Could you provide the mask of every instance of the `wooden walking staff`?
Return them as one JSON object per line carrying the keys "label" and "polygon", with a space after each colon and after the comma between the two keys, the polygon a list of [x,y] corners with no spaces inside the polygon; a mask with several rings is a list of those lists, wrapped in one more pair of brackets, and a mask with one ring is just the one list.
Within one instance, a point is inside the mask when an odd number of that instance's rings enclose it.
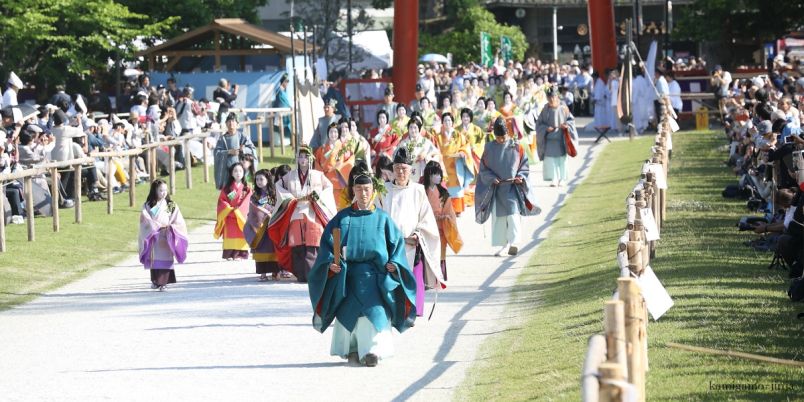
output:
{"label": "wooden walking staff", "polygon": [[334,264],[340,266],[341,256],[341,237],[340,228],[334,228],[332,232],[333,238],[333,246],[334,260]]}
{"label": "wooden walking staff", "polygon": [[645,401],[645,368],[646,360],[645,349],[643,344],[646,340],[643,328],[644,318],[642,303],[642,297],[635,279],[631,278],[618,278],[618,291],[620,299],[624,304],[625,331],[627,358],[628,379],[635,389],[637,401]]}

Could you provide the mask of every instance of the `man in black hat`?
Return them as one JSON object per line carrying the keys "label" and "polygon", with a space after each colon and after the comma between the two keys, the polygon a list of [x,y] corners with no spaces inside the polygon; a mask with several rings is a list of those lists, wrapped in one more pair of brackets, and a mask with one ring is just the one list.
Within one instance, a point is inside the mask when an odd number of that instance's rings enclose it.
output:
{"label": "man in black hat", "polygon": [[482,224],[488,216],[481,217],[483,211],[489,212],[492,219],[492,246],[499,247],[494,256],[499,256],[507,249],[508,255],[515,255],[519,252],[517,244],[521,227],[521,216],[532,213],[524,209],[522,195],[526,193],[527,183],[529,172],[529,161],[522,145],[509,138],[504,119],[500,117],[494,123],[494,130],[495,140],[486,143],[481,160],[479,174],[476,187],[476,220]]}
{"label": "man in black hat", "polygon": [[335,113],[337,102],[335,99],[331,99],[325,102],[324,107],[324,116],[318,119],[318,124],[309,145],[314,152],[328,141],[328,135],[327,135],[329,126],[333,123],[337,123],[341,118],[341,116]]}
{"label": "man in black hat", "polygon": [[386,184],[387,193],[378,202],[379,206],[388,213],[399,228],[405,238],[407,259],[409,264],[413,269],[417,287],[416,302],[417,316],[423,315],[425,289],[446,288],[440,266],[440,237],[435,217],[428,199],[424,186],[412,180],[414,158],[408,147],[400,146],[393,157],[394,180]]}
{"label": "man in black hat", "polygon": [[388,117],[388,123],[394,120],[396,116],[397,103],[393,101],[394,95],[392,85],[390,85],[384,89],[384,102],[380,105],[379,110],[382,110],[386,112]]}
{"label": "man in black hat", "polygon": [[415,89],[415,97],[410,103],[408,108],[412,114],[412,112],[417,112],[422,113],[422,107],[420,103],[420,99],[424,97],[425,93],[424,89],[421,84],[417,83]]}

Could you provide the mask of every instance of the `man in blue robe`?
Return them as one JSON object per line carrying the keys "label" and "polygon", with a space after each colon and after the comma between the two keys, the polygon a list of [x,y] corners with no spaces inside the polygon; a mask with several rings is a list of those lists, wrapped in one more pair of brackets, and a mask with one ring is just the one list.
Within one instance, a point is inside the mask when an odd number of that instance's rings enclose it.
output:
{"label": "man in blue robe", "polygon": [[[354,200],[352,206],[342,209],[327,225],[322,236],[317,258],[308,278],[309,293],[314,313],[313,324],[315,329],[323,333],[331,324],[333,328],[331,354],[363,363],[370,367],[376,366],[380,359],[390,357],[393,353],[391,327],[396,328],[401,333],[412,326],[416,317],[416,284],[405,253],[405,239],[388,214],[374,207],[375,184],[365,162],[360,162],[351,172],[349,180],[349,197]],[[340,259],[336,261],[333,231],[337,228],[340,232]]]}
{"label": "man in blue robe", "polygon": [[[283,75],[280,82],[273,105],[276,108],[292,108],[291,103],[287,93],[287,89],[289,82],[287,75]],[[291,129],[290,125],[291,121],[290,115],[286,115],[282,117],[283,134],[289,139],[291,134]],[[285,141],[283,137],[282,141]]]}

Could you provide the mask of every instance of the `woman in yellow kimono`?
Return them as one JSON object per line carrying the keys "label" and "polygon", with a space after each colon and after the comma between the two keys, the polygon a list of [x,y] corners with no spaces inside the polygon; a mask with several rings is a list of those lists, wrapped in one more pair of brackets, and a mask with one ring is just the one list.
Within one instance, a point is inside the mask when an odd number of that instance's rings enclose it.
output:
{"label": "woman in yellow kimono", "polygon": [[486,127],[482,127],[487,135],[487,141],[494,141],[493,128],[493,124],[496,119],[502,115],[497,109],[497,105],[496,101],[492,98],[487,98],[486,101],[487,121],[488,123]]}
{"label": "woman in yellow kimono", "polygon": [[351,169],[354,164],[354,154],[345,147],[341,137],[342,136],[337,123],[331,123],[328,129],[328,142],[315,151],[315,159],[316,169],[322,171],[332,184],[333,194],[338,210],[350,205],[344,194],[348,179]]}
{"label": "woman in yellow kimono", "polygon": [[459,216],[465,208],[465,191],[473,181],[475,176],[474,160],[472,158],[472,151],[471,144],[468,138],[455,130],[453,116],[446,112],[442,117],[443,127],[442,132],[438,137],[438,147],[441,153],[446,177],[446,182],[454,211]]}
{"label": "woman in yellow kimono", "polygon": [[500,115],[505,119],[506,127],[510,137],[515,140],[520,139],[521,135],[517,124],[515,120],[515,114],[519,112],[519,110],[516,104],[513,100],[513,95],[509,92],[505,92],[503,96],[503,104],[499,110]]}
{"label": "woman in yellow kimono", "polygon": [[473,120],[476,125],[485,133],[486,128],[489,123],[489,116],[490,114],[487,110],[487,105],[486,98],[480,96],[475,103],[475,107],[473,113]]}
{"label": "woman in yellow kimono", "polygon": [[239,162],[230,166],[228,179],[221,191],[218,201],[217,210],[217,220],[214,232],[214,239],[223,238],[223,251],[222,258],[229,260],[240,260],[248,258],[249,245],[245,239],[243,231],[248,213],[251,190],[244,180],[245,174],[243,166]]}
{"label": "woman in yellow kimono", "polygon": [[398,103],[396,107],[396,115],[394,119],[390,124],[391,126],[391,133],[397,137],[401,138],[407,133],[407,129],[408,123],[410,119],[408,115],[406,106],[402,103]]}
{"label": "woman in yellow kimono", "polygon": [[[465,136],[469,141],[471,149],[471,156],[473,163],[473,173],[477,176],[479,169],[479,165],[486,142],[486,135],[480,127],[473,123],[474,117],[472,110],[464,107],[461,111],[461,124],[455,129],[459,134]],[[475,205],[475,199],[474,182],[466,189],[464,198],[465,206],[468,207]]]}
{"label": "woman in yellow kimono", "polygon": [[422,131],[423,137],[428,139],[435,144],[437,144],[436,136],[441,129],[441,122],[437,113],[427,97],[422,97],[420,101],[422,109],[421,113],[423,125]]}
{"label": "woman in yellow kimono", "polygon": [[440,262],[442,274],[445,281],[447,280],[446,251],[448,245],[457,254],[462,248],[463,242],[457,229],[456,215],[449,200],[449,194],[442,184],[442,168],[437,161],[431,161],[426,164],[423,176],[423,185],[435,217],[439,232],[440,238]]}
{"label": "woman in yellow kimono", "polygon": [[460,110],[456,110],[453,106],[453,97],[449,94],[444,94],[441,98],[441,105],[438,111],[437,115],[442,117],[444,113],[449,113],[453,116],[457,116]]}

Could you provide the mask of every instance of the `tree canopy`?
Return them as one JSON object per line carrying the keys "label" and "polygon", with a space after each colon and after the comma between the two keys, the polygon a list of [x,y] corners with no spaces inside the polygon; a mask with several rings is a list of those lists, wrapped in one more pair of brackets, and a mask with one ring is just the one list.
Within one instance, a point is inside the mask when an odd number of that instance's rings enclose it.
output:
{"label": "tree canopy", "polygon": [[700,41],[705,40],[719,42],[723,60],[727,65],[733,55],[728,50],[733,49],[734,45],[755,45],[758,49],[764,43],[779,39],[787,33],[804,27],[804,6],[801,1],[734,0],[697,0],[689,6],[682,8],[682,12],[673,33],[674,39]]}
{"label": "tree canopy", "polygon": [[[522,59],[528,47],[527,39],[519,27],[506,25],[498,23],[493,14],[481,6],[473,5],[465,8],[463,5],[449,4],[447,8],[449,18],[454,19],[453,28],[437,34],[422,33],[420,37],[421,54],[434,53],[444,54],[453,53],[453,63],[459,63],[480,62],[480,33],[485,32],[491,35],[491,42],[495,52],[499,47],[501,36],[506,36],[511,38],[513,46],[513,59]],[[472,3],[472,1],[462,0],[453,0],[449,3]]]}

